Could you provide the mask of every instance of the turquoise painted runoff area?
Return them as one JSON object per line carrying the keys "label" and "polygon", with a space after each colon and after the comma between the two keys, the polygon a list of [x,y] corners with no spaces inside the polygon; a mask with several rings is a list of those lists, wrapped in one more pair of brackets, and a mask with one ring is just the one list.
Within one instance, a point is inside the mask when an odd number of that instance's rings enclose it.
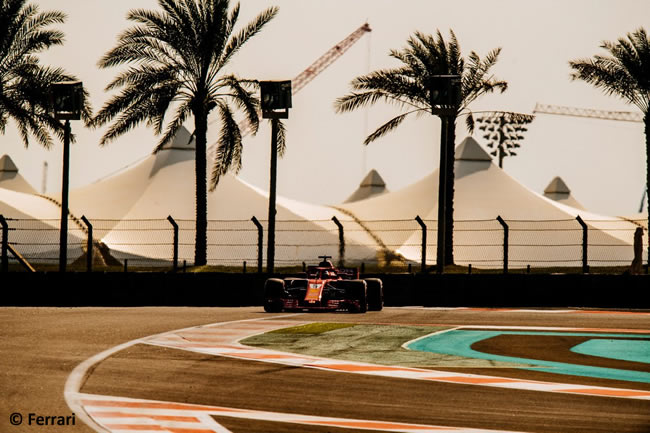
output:
{"label": "turquoise painted runoff area", "polygon": [[650,363],[650,341],[626,340],[596,339],[591,339],[570,349],[574,352],[586,355],[595,356],[642,363]]}
{"label": "turquoise painted runoff area", "polygon": [[[582,365],[490,354],[476,351],[471,348],[473,344],[483,340],[506,334],[515,335],[540,336],[567,336],[592,337],[593,343],[585,345],[585,343],[576,346],[578,354],[582,349],[586,351],[588,355],[610,358],[631,360],[648,363],[650,356],[650,342],[642,339],[650,339],[650,334],[631,335],[626,334],[561,332],[514,331],[453,330],[428,336],[406,345],[408,349],[471,358],[532,365],[529,367],[519,367],[525,369],[560,374],[637,382],[650,383],[650,373],[628,370]],[[616,357],[622,353],[634,359]],[[624,338],[624,340],[605,340],[613,337]],[[615,349],[618,354],[612,353]]]}

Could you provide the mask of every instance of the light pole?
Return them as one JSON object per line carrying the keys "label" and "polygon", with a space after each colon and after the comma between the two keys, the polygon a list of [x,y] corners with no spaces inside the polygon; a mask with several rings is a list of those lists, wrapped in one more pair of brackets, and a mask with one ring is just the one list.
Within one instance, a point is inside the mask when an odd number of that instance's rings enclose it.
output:
{"label": "light pole", "polygon": [[61,210],[60,235],[59,272],[65,272],[67,263],[68,210],[69,170],[69,161],[71,128],[70,124],[70,120],[80,120],[83,103],[83,84],[79,81],[63,81],[52,84],[50,90],[52,107],[54,112],[54,117],[58,120],[65,120],[64,129],[62,180],[62,191]]}
{"label": "light pole", "polygon": [[288,118],[288,109],[292,107],[291,94],[291,80],[287,81],[266,81],[260,82],[262,117],[271,120],[272,127],[271,148],[270,175],[267,247],[267,273],[274,273],[275,243],[276,190],[277,176],[277,150],[279,127],[280,119],[284,119]]}

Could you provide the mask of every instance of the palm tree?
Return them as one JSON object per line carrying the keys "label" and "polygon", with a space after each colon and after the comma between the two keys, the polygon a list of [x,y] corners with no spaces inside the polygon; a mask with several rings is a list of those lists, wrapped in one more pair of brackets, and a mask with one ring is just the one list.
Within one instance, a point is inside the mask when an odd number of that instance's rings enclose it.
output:
{"label": "palm tree", "polygon": [[[0,132],[4,133],[10,117],[16,124],[24,145],[28,147],[30,134],[43,146],[49,149],[53,143],[50,131],[62,140],[64,133],[63,125],[52,116],[49,107],[49,87],[55,82],[76,79],[59,68],[53,68],[39,65],[37,54],[53,46],[62,44],[64,36],[62,32],[49,28],[52,24],[63,23],[66,15],[58,11],[40,12],[38,6],[29,3],[25,0],[0,0]],[[86,110],[85,114],[89,115],[90,111]]]}
{"label": "palm tree", "polygon": [[445,217],[448,222],[445,236],[448,241],[445,243],[444,264],[453,264],[453,196],[455,125],[457,117],[462,114],[467,114],[466,121],[469,129],[473,129],[474,121],[468,106],[482,95],[498,90],[505,91],[507,87],[507,82],[496,79],[490,74],[490,70],[497,61],[501,48],[492,50],[482,59],[474,51],[470,53],[467,61],[461,57],[461,50],[454,32],[450,31],[450,40],[446,42],[439,30],[435,37],[418,32],[408,39],[407,46],[401,50],[391,50],[389,55],[403,63],[397,68],[379,70],[356,78],[351,82],[352,93],[336,99],[335,108],[338,112],[347,112],[383,101],[406,110],[383,124],[365,139],[364,144],[368,144],[398,127],[411,114],[418,116],[433,113],[430,97],[432,89],[432,75],[459,75],[461,79],[461,102],[452,115],[442,117],[441,137],[446,137],[447,156],[440,161],[440,172],[443,173],[443,163],[447,168],[448,178],[446,194]]}
{"label": "palm tree", "polygon": [[[195,265],[205,265],[207,261],[207,194],[206,153],[208,117],[212,110],[216,110],[221,127],[215,164],[212,170],[212,188],[216,186],[221,176],[233,166],[237,171],[241,166],[242,135],[235,118],[235,110],[242,110],[256,133],[259,123],[257,108],[260,100],[253,94],[258,82],[223,73],[223,69],[246,42],[263,28],[278,13],[275,7],[268,8],[240,30],[234,32],[240,9],[237,3],[231,10],[229,0],[158,0],[162,12],[137,9],[128,12],[128,19],[137,23],[119,36],[117,45],[100,60],[99,67],[106,68],[126,64],[132,65],[119,75],[107,86],[106,90],[122,89],[120,94],[113,97],[105,104],[95,118],[96,126],[115,120],[101,139],[102,146],[144,121],[162,136],[154,151],[158,151],[174,137],[178,130],[190,116],[194,117],[196,148],[195,162],[196,188],[196,220]],[[165,125],[165,113],[173,107],[174,117]]]}
{"label": "palm tree", "polygon": [[[575,80],[582,80],[602,90],[608,95],[615,95],[638,107],[644,115],[644,120],[646,144],[646,191],[650,185],[650,116],[649,112],[650,104],[650,41],[644,28],[640,28],[634,32],[627,34],[627,39],[621,38],[616,42],[603,41],[600,47],[607,51],[609,56],[596,55],[592,58],[574,60],[569,62],[570,66],[573,70],[571,77]],[[650,257],[650,241],[647,248]],[[650,211],[648,221],[650,228]]]}

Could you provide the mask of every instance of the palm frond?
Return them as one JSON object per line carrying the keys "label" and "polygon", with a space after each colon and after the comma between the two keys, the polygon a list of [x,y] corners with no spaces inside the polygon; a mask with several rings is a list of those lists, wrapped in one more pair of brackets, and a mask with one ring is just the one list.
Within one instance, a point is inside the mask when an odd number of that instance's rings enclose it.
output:
{"label": "palm frond", "polygon": [[145,93],[136,86],[127,87],[119,94],[109,100],[95,117],[93,124],[98,126],[107,123],[117,117],[117,118],[100,140],[101,145],[106,144],[144,122],[154,127],[158,133],[162,128],[163,117],[174,94],[173,89],[174,83],[163,83]]}
{"label": "palm frond", "polygon": [[[178,82],[173,75],[174,71],[170,69],[161,69],[143,67],[129,70],[117,77],[115,81],[123,82],[123,88],[120,94],[112,97],[95,116],[93,122],[94,126],[101,126],[109,122],[122,111],[129,109],[133,106],[141,103],[147,105],[153,118],[163,115],[182,83]],[[157,131],[161,131],[161,125]]]}
{"label": "palm frond", "polygon": [[104,145],[114,140],[118,137],[122,135],[136,127],[142,122],[148,120],[149,108],[142,103],[140,104],[134,104],[125,110],[115,119],[113,123],[103,135],[100,141],[100,145]]}
{"label": "palm frond", "polygon": [[53,142],[51,133],[62,139],[63,133],[62,124],[51,116],[49,104],[49,90],[52,82],[75,79],[60,68],[51,68],[40,64],[37,54],[55,45],[61,45],[64,36],[61,31],[51,28],[52,25],[63,23],[66,17],[62,12],[56,11],[41,12],[36,4],[26,4],[26,0],[4,0],[0,9],[0,131],[4,133],[8,118],[14,119],[24,145],[29,146],[29,137],[34,137],[39,144],[47,148],[51,147]]}
{"label": "palm frond", "polygon": [[253,135],[257,133],[259,125],[259,112],[260,102],[254,92],[246,89],[247,86],[253,86],[254,90],[259,87],[258,82],[250,80],[242,80],[233,75],[230,75],[223,78],[223,82],[231,91],[231,100],[233,100],[237,107],[243,110],[249,125],[251,126]]}
{"label": "palm frond", "polygon": [[218,146],[214,165],[213,166],[211,180],[211,190],[215,189],[223,175],[225,175],[234,165],[234,171],[237,172],[241,169],[242,162],[241,157],[242,148],[241,143],[241,134],[237,123],[234,118],[233,114],[228,105],[220,101],[218,105],[218,110],[222,126],[221,133],[218,140]]}
{"label": "palm frond", "polygon": [[467,129],[470,134],[473,134],[475,126],[475,121],[473,115],[474,114],[470,111],[466,116],[466,125]]}
{"label": "palm frond", "polygon": [[406,118],[410,114],[417,111],[415,110],[413,111],[407,112],[399,115],[393,118],[379,127],[364,140],[364,144],[367,145],[385,135],[399,126]]}
{"label": "palm frond", "polygon": [[173,64],[177,67],[189,69],[194,66],[188,52],[191,46],[191,41],[181,39],[180,30],[164,32],[158,29],[154,29],[144,26],[135,26],[124,31],[118,39],[118,45],[103,56],[98,63],[98,67],[105,68],[112,67],[130,63]]}
{"label": "palm frond", "polygon": [[462,62],[461,51],[459,43],[453,30],[450,30],[450,40],[446,43],[447,49],[447,63],[449,66],[449,74],[462,74]]}
{"label": "palm frond", "polygon": [[190,101],[186,101],[176,108],[175,115],[174,119],[169,123],[166,130],[164,134],[159,141],[153,153],[156,153],[163,149],[164,146],[173,141],[173,140],[185,121],[187,120],[191,113],[191,105]]}
{"label": "palm frond", "polygon": [[335,102],[335,111],[340,112],[350,111],[364,106],[372,105],[381,100],[387,103],[408,108],[428,106],[428,84],[420,82],[402,74],[400,70],[380,70],[355,78],[351,83],[351,87],[355,90],[362,90],[363,92],[354,92],[339,98]]}
{"label": "palm frond", "polygon": [[626,39],[621,37],[615,42],[603,41],[601,47],[611,55],[595,55],[591,58],[576,59],[568,63],[573,71],[570,76],[574,80],[582,80],[601,90],[606,94],[618,96],[637,106],[642,112],[647,113],[650,107],[650,41],[644,29],[640,28],[634,32],[628,34]]}
{"label": "palm frond", "polygon": [[361,93],[355,93],[353,92],[347,95],[337,98],[334,104],[335,111],[339,113],[348,112],[363,107],[373,105],[381,100],[388,102],[393,102],[391,96],[382,91],[377,90]]}
{"label": "palm frond", "polygon": [[204,17],[200,12],[197,2],[194,0],[179,0],[182,4],[186,19],[184,23],[189,25],[196,30],[196,35],[200,34],[205,31],[206,25]]}
{"label": "palm frond", "polygon": [[270,7],[261,13],[251,22],[238,33],[230,39],[221,56],[217,64],[219,69],[223,68],[237,51],[252,37],[261,31],[262,28],[271,20],[276,16],[279,10],[277,7]]}
{"label": "palm frond", "polygon": [[174,22],[179,23],[185,22],[187,19],[185,10],[183,8],[181,3],[176,0],[160,0],[158,3],[160,6],[168,15]]}
{"label": "palm frond", "polygon": [[237,3],[230,12],[226,21],[226,25],[224,34],[228,37],[232,34],[237,21],[239,17],[240,9],[240,5],[241,4]]}
{"label": "palm frond", "polygon": [[496,64],[502,48],[498,48],[489,52],[482,60],[477,53],[472,51],[469,56],[467,65],[462,75],[462,96],[463,102],[462,107],[465,108],[481,96],[485,94],[500,90],[502,94],[507,88],[507,82],[488,75],[492,67]]}
{"label": "palm frond", "polygon": [[278,156],[282,158],[285,154],[286,150],[286,128],[284,123],[279,119],[271,119],[270,122],[277,121],[277,148]]}
{"label": "palm frond", "polygon": [[569,62],[570,66],[574,71],[571,75],[572,80],[582,80],[602,90],[605,94],[619,96],[634,104],[639,103],[639,95],[635,91],[637,84],[624,67],[614,59],[595,55],[594,59],[581,59]]}

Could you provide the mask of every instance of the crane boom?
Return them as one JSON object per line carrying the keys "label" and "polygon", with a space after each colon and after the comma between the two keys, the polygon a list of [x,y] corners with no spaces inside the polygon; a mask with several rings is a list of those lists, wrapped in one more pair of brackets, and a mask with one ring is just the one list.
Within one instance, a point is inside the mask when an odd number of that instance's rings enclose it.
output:
{"label": "crane boom", "polygon": [[537,103],[533,112],[534,113],[571,116],[575,117],[596,118],[600,119],[620,121],[639,122],[643,122],[643,114],[638,112],[622,111],[610,111],[562,106],[543,104]]}
{"label": "crane boom", "polygon": [[[326,52],[299,74],[292,80],[292,95],[296,94],[317,76],[341,56],[363,36],[368,32],[372,31],[368,23],[366,22],[341,41]],[[252,132],[252,127],[246,118],[239,123],[242,138]],[[208,152],[215,151],[216,142],[209,146]],[[261,111],[258,111],[258,115],[261,115]]]}
{"label": "crane boom", "polygon": [[368,23],[365,23],[344,39],[330,49],[292,80],[293,93],[296,93],[334,62],[361,38],[366,33],[372,31]]}
{"label": "crane boom", "polygon": [[[602,119],[609,120],[633,122],[644,122],[643,114],[639,112],[623,111],[611,111],[572,107],[543,104],[537,103],[532,113],[550,114],[553,115],[561,115],[577,117]],[[647,187],[642,196],[639,212],[643,211],[645,200],[648,195]]]}

